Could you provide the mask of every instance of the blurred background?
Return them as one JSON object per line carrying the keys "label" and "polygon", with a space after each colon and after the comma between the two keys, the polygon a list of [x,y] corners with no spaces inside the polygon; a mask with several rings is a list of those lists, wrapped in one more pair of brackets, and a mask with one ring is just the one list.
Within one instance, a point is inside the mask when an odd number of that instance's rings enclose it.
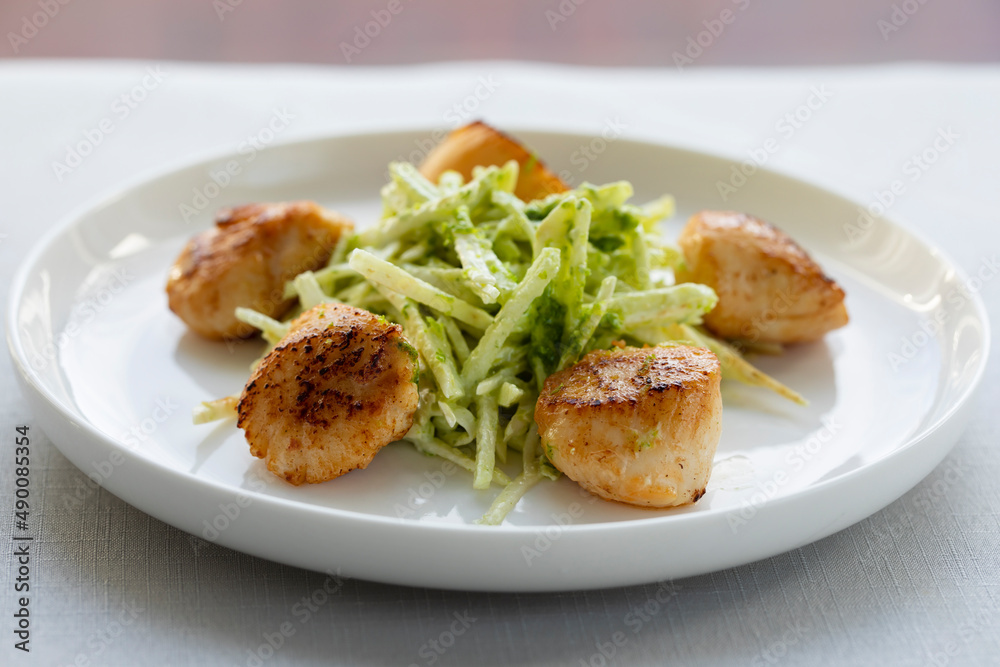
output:
{"label": "blurred background", "polygon": [[467,59],[514,59],[590,65],[687,66],[726,65],[825,65],[914,60],[982,62],[1000,60],[1000,0],[709,0],[703,1],[629,0],[511,0],[484,2],[453,0],[203,0],[141,1],[127,0],[1,0],[0,17],[6,44],[0,51],[2,58],[81,57],[238,62],[293,62],[361,66]]}

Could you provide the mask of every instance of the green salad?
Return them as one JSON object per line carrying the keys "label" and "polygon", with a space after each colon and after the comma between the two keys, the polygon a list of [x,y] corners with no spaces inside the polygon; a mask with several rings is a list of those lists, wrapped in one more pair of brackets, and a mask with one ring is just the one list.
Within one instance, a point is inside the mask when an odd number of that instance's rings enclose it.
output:
{"label": "green salad", "polygon": [[[664,241],[657,224],[673,213],[673,200],[668,195],[642,207],[629,203],[634,188],[624,181],[597,186],[589,184],[527,203],[514,196],[519,166],[513,160],[502,166],[477,168],[468,183],[456,172],[445,172],[436,184],[426,179],[409,163],[389,164],[390,181],[382,190],[383,216],[375,226],[341,238],[325,268],[300,274],[286,285],[286,296],[299,299],[299,308],[283,323],[249,309],[238,309],[237,318],[259,329],[273,347],[287,332],[290,319],[322,302],[341,302],[379,314],[400,325],[419,360],[419,406],[404,440],[425,454],[443,458],[470,472],[472,488],[485,490],[496,484],[501,490],[479,523],[498,525],[528,489],[542,479],[559,477],[541,450],[533,411],[544,381],[552,373],[575,363],[585,353],[617,344],[656,345],[676,341],[707,347],[719,356],[724,377],[766,387],[796,402],[804,402],[798,394],[751,366],[736,349],[700,328],[702,316],[715,306],[718,297],[707,285],[674,283],[673,273],[684,261],[677,247]],[[206,421],[232,410],[232,398],[202,405],[195,421]],[[519,455],[522,469],[512,480],[498,464],[512,462]]]}

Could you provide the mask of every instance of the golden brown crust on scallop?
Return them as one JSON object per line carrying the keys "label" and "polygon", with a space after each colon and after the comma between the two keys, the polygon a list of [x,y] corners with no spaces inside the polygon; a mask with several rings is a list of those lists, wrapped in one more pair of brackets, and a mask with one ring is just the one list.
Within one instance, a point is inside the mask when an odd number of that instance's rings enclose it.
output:
{"label": "golden brown crust on scallop", "polygon": [[681,233],[678,242],[685,256],[686,269],[678,272],[677,281],[701,283],[713,288],[719,297],[718,305],[704,317],[705,325],[714,333],[724,338],[783,343],[793,343],[813,341],[848,322],[844,292],[792,238],[772,225],[752,216],[736,212],[702,211],[691,218]]}
{"label": "golden brown crust on scallop", "polygon": [[603,498],[650,507],[665,507],[694,502],[704,494],[721,428],[720,366],[717,357],[707,349],[685,346],[643,348],[621,348],[590,352],[574,365],[547,378],[536,406],[535,416],[546,455],[558,469],[585,488]]}
{"label": "golden brown crust on scallop", "polygon": [[416,354],[397,326],[369,312],[344,304],[320,304],[296,318],[285,338],[263,359],[251,376],[238,402],[238,426],[244,430],[252,455],[264,459],[269,470],[292,484],[323,482],[367,465],[382,447],[402,437],[409,430],[418,403]]}
{"label": "golden brown crust on scallop", "polygon": [[235,319],[234,310],[239,306],[252,308],[272,317],[281,317],[294,302],[283,297],[284,284],[298,274],[324,266],[341,235],[350,232],[354,225],[348,220],[307,200],[289,203],[253,204],[219,210],[215,227],[197,235],[189,241],[171,268],[166,288],[170,308],[193,330],[210,339],[242,338],[251,335],[255,330]]}
{"label": "golden brown crust on scallop", "polygon": [[450,170],[459,172],[467,182],[471,178],[474,166],[501,166],[510,160],[516,160],[521,168],[514,194],[526,202],[552,194],[566,191],[570,188],[553,173],[532,153],[516,140],[484,123],[476,121],[453,131],[425,157],[419,168],[421,173],[435,184],[443,172]]}

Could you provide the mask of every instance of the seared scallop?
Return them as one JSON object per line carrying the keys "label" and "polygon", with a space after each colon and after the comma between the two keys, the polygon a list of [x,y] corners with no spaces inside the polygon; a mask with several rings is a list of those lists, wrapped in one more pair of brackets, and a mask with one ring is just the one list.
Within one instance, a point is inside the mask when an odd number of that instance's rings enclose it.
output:
{"label": "seared scallop", "polygon": [[365,468],[382,447],[402,437],[410,428],[418,401],[416,351],[405,339],[399,326],[367,311],[341,304],[318,304],[293,321],[289,332],[256,368],[243,391],[237,407],[239,427],[243,429],[253,455],[264,460],[269,471],[293,484],[316,483],[330,480],[357,468]]}
{"label": "seared scallop", "polygon": [[677,281],[705,284],[714,289],[719,302],[704,318],[705,325],[714,333],[725,338],[778,343],[796,343],[817,340],[829,331],[844,326],[848,321],[844,292],[792,238],[769,223],[748,215],[734,212],[702,211],[691,218],[683,230],[678,241],[685,257],[686,269],[678,272]]}
{"label": "seared scallop", "polygon": [[218,340],[247,337],[256,330],[237,320],[235,314],[236,307],[248,307],[275,318],[282,316],[295,301],[284,298],[283,290],[285,283],[300,273],[321,267],[326,263],[340,236],[354,228],[350,221],[307,201],[285,203],[254,204],[220,210],[216,218],[216,226],[192,238],[185,247],[170,270],[166,288],[170,308],[193,330],[205,337]]}
{"label": "seared scallop", "polygon": [[514,194],[525,202],[568,190],[568,186],[545,166],[535,155],[517,141],[484,123],[476,121],[453,131],[426,156],[419,168],[422,175],[436,184],[442,173],[449,170],[459,172],[467,182],[471,178],[473,166],[501,166],[511,160],[519,162],[519,175]]}
{"label": "seared scallop", "polygon": [[534,412],[545,453],[554,466],[590,492],[607,499],[649,507],[668,507],[694,502],[704,494],[721,431],[720,363],[708,349],[681,345],[646,348],[625,348],[590,352],[576,364],[547,378]]}

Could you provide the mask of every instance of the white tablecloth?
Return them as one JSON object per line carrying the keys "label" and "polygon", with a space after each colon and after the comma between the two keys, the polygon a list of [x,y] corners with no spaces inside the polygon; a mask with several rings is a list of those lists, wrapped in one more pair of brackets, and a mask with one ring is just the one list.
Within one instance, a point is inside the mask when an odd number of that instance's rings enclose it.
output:
{"label": "white tablecloth", "polygon": [[[40,665],[531,664],[545,665],[1000,664],[1000,455],[997,413],[1000,391],[994,356],[970,427],[946,461],[915,490],[863,523],[802,549],[732,570],[676,582],[676,590],[644,617],[634,612],[664,593],[655,585],[582,593],[518,595],[454,593],[350,581],[300,620],[301,601],[321,589],[326,577],[201,543],[96,489],[47,441],[15,385],[11,361],[0,356],[0,434],[5,460],[0,473],[0,544],[0,663]],[[420,126],[448,127],[477,116],[503,127],[538,127],[599,133],[609,120],[620,123],[626,137],[648,137],[742,159],[766,145],[777,145],[766,164],[868,203],[888,199],[894,180],[908,183],[889,205],[890,216],[932,240],[970,274],[1000,254],[1000,67],[917,65],[855,69],[747,70],[637,70],[581,69],[491,62],[391,69],[334,69],[299,66],[208,66],[138,62],[10,61],[0,63],[0,274],[5,287],[26,250],[60,218],[129,178],[202,154],[232,149],[266,125],[276,109],[292,117],[280,141],[333,132]],[[14,649],[17,604],[12,459],[16,425],[32,425],[34,550],[31,574],[31,653]],[[1000,320],[1000,281],[986,281],[981,292],[995,321]],[[925,155],[943,133],[953,139],[930,163]],[[291,618],[294,635],[280,634]]]}

